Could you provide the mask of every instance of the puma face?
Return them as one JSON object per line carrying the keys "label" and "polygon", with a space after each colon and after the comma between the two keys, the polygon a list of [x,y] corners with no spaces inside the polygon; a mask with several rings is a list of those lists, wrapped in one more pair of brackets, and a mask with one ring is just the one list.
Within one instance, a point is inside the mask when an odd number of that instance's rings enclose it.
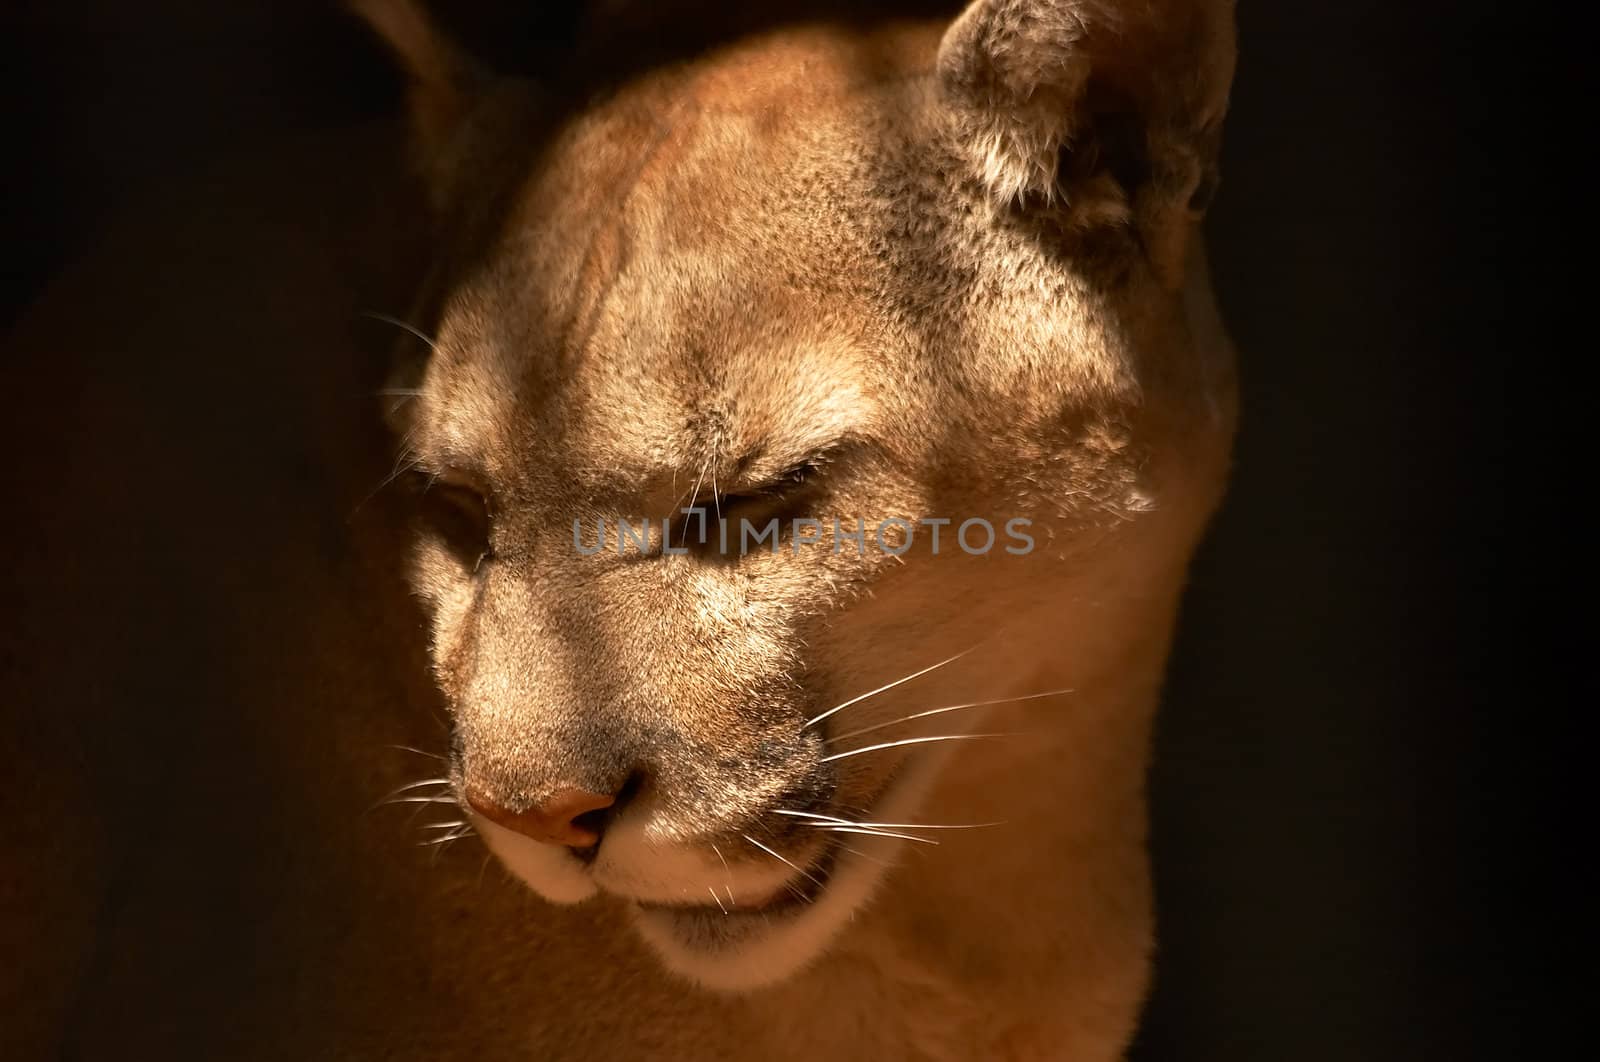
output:
{"label": "puma face", "polygon": [[[1078,5],[979,2],[951,27],[897,28],[867,42],[833,30],[785,31],[640,80],[563,125],[516,175],[492,228],[447,270],[429,303],[434,346],[398,416],[419,506],[413,584],[432,617],[434,670],[454,716],[449,781],[491,850],[532,889],[555,904],[619,897],[668,966],[709,986],[744,990],[788,976],[822,952],[916,837],[917,806],[948,756],[983,740],[990,703],[1056,695],[1028,684],[1052,663],[1113,645],[1175,584],[1220,486],[1229,429],[1227,375],[1195,347],[1186,295],[1194,193],[1206,179],[1231,56],[1166,54],[1182,94],[1123,84],[1128,118],[1148,125],[1123,173],[1108,168],[1090,92],[1113,46],[1020,14]],[[460,84],[428,75],[446,59],[416,33],[398,33],[384,26],[418,79],[447,197],[459,197],[477,137],[505,135],[505,84],[476,101],[434,97]],[[773,539],[739,549],[742,529],[772,526]],[[1225,42],[1210,15],[1173,5]]]}

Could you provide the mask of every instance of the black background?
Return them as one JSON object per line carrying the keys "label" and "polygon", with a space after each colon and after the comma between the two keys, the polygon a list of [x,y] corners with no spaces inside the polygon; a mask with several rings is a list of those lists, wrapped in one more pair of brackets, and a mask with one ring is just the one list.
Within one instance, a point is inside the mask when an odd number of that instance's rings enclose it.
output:
{"label": "black background", "polygon": [[[1508,297],[1509,234],[1527,209],[1526,188],[1502,182],[1515,122],[1505,65],[1520,49],[1514,32],[1474,4],[1406,8],[1378,1],[1261,3],[1241,5],[1241,60],[1225,146],[1223,187],[1209,224],[1216,288],[1242,353],[1243,417],[1231,496],[1198,560],[1173,663],[1153,782],[1161,930],[1159,978],[1136,1056],[1143,1059],[1291,1059],[1460,1058],[1495,1047],[1487,1019],[1510,1014],[1517,976],[1485,911],[1500,876],[1483,843],[1506,827],[1503,794],[1525,767],[1511,743],[1490,744],[1492,710],[1507,704],[1511,662],[1492,620],[1504,585],[1508,367],[1517,365]],[[323,2],[90,1],[69,5],[22,3],[0,8],[0,96],[9,161],[0,174],[0,323],[9,323],[60,268],[91,247],[106,223],[214,156],[265,137],[395,112],[400,82],[360,26]],[[481,3],[454,15],[466,33],[510,47]]]}

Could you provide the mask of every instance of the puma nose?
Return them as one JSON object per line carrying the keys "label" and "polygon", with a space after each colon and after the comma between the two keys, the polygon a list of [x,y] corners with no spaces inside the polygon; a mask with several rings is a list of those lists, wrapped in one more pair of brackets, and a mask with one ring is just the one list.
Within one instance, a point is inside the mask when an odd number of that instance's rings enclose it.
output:
{"label": "puma nose", "polygon": [[474,811],[493,822],[539,842],[576,848],[587,848],[599,842],[602,825],[598,816],[589,814],[613,806],[616,796],[603,795],[576,788],[563,789],[523,810],[512,812],[468,787],[466,794],[467,801]]}

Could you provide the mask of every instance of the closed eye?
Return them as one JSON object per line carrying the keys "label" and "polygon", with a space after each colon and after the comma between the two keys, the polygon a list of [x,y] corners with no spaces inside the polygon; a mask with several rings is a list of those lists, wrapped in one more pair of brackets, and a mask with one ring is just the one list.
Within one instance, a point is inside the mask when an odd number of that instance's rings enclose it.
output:
{"label": "closed eye", "polygon": [[704,551],[717,552],[723,542],[736,543],[742,526],[761,529],[776,519],[781,533],[795,518],[807,516],[820,491],[820,481],[825,459],[816,458],[793,465],[771,479],[724,494],[700,499],[678,516],[673,527],[673,545]]}
{"label": "closed eye", "polygon": [[493,552],[491,543],[492,509],[487,493],[466,477],[448,473],[440,474],[418,471],[412,477],[417,517],[423,531],[437,539],[463,566],[476,573]]}

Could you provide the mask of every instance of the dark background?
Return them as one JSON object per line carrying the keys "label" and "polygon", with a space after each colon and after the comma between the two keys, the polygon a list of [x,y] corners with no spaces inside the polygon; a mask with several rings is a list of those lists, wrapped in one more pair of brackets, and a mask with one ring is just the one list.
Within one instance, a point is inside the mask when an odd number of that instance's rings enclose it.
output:
{"label": "dark background", "polygon": [[[1173,663],[1153,782],[1161,935],[1158,981],[1136,1057],[1143,1059],[1379,1059],[1499,1054],[1493,1032],[1515,1013],[1517,973],[1485,912],[1503,877],[1486,844],[1509,827],[1504,795],[1529,767],[1490,724],[1490,711],[1509,701],[1511,661],[1491,618],[1504,589],[1507,384],[1509,230],[1530,189],[1508,192],[1501,179],[1514,126],[1504,61],[1519,49],[1513,33],[1472,4],[1405,9],[1384,2],[1259,3],[1240,10],[1241,62],[1227,131],[1223,187],[1209,224],[1216,288],[1242,353],[1243,418],[1231,496],[1198,560]],[[0,326],[9,324],[59,269],[90,248],[110,221],[217,156],[276,135],[345,124],[397,111],[400,82],[362,28],[325,2],[86,1],[68,5],[23,2],[0,7],[0,97],[10,161],[0,172]],[[451,8],[462,33],[509,51],[517,18],[480,3]]]}

